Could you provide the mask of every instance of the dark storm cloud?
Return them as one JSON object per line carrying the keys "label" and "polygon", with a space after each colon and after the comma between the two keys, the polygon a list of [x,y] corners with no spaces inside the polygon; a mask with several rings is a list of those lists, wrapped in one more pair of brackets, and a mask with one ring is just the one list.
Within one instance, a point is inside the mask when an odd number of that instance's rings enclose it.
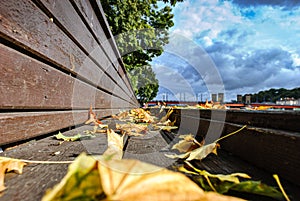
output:
{"label": "dark storm cloud", "polygon": [[260,49],[250,53],[236,52],[239,50],[236,50],[234,58],[232,53],[230,57],[221,52],[215,52],[210,54],[214,61],[220,73],[224,83],[226,90],[233,90],[238,89],[242,87],[251,87],[267,85],[269,79],[271,78],[278,77],[278,81],[280,78],[280,72],[284,69],[291,69],[293,61],[292,62],[291,54],[288,52],[279,48],[273,48],[269,49]]}
{"label": "dark storm cloud", "polygon": [[299,7],[300,5],[300,1],[298,0],[233,0],[231,1],[235,4],[237,4],[242,7],[257,6],[265,5],[274,6],[278,6],[286,8],[286,9],[295,7]]}

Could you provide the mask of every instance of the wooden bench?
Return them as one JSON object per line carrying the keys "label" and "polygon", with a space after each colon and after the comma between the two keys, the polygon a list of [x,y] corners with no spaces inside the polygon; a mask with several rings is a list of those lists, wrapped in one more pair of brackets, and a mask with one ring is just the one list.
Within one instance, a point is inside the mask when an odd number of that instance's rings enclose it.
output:
{"label": "wooden bench", "polygon": [[[104,118],[121,111],[139,107],[139,105],[129,81],[99,1],[93,0],[72,0],[68,1],[42,0],[21,1],[3,0],[0,6],[0,126],[0,146],[4,151],[1,156],[34,160],[53,161],[74,160],[80,153],[85,152],[95,155],[102,154],[108,145],[105,135],[97,135],[96,138],[73,142],[65,142],[61,144],[52,136],[60,131],[67,135],[73,135],[93,128],[83,124],[88,117],[88,110],[91,105],[98,116],[109,123],[112,119]],[[219,157],[211,155],[197,166],[215,173],[246,172],[263,181],[270,181],[271,173],[276,173],[284,175],[288,193],[298,200],[299,185],[294,182],[299,180],[299,153],[297,149],[299,142],[299,137],[284,134],[299,133],[299,113],[282,123],[283,116],[279,113],[276,124],[273,120],[267,123],[269,129],[277,130],[274,135],[265,128],[266,122],[254,114],[233,111],[189,110],[176,110],[171,118],[181,117],[177,123],[180,127],[178,133],[193,132],[199,137],[207,135],[211,127],[224,134],[232,131],[246,123],[255,128],[222,142]],[[40,200],[47,189],[52,187],[60,181],[67,172],[68,164],[30,164],[25,167],[23,175],[8,174],[5,181],[7,188],[1,200]],[[134,158],[165,167],[176,162],[169,159],[163,155],[169,151],[173,138],[167,133],[154,132],[143,137],[129,137],[124,148],[124,158]],[[261,135],[253,138],[259,131]],[[264,171],[270,167],[272,172]],[[278,147],[286,150],[281,152]],[[255,130],[259,126],[261,130]],[[264,151],[265,155],[260,155]]]}
{"label": "wooden bench", "polygon": [[99,117],[105,117],[125,109],[135,108],[139,106],[127,76],[115,43],[99,1],[74,0],[70,1],[45,0],[17,1],[3,0],[0,7],[0,79],[0,148],[9,144],[26,140],[82,124],[87,118],[88,107],[92,106]]}

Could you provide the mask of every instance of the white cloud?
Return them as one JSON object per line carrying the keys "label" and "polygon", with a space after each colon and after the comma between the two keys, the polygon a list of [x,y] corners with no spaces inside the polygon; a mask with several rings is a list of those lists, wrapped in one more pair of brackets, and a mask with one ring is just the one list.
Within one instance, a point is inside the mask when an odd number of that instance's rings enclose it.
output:
{"label": "white cloud", "polygon": [[[300,4],[290,4],[285,6],[281,1],[280,6],[270,4],[259,4],[259,1],[255,1],[252,6],[248,6],[249,2],[245,3],[239,0],[230,1],[206,0],[196,1],[186,0],[182,3],[178,3],[175,8],[174,12],[175,16],[175,25],[172,32],[188,38],[194,41],[205,49],[214,62],[216,67],[222,78],[225,86],[227,100],[235,99],[237,94],[254,93],[266,89],[274,87],[282,87],[291,88],[300,86],[299,72],[300,70],[300,32]],[[203,78],[196,77],[187,72],[186,64],[179,62],[176,66],[177,71],[193,90],[200,89],[203,84]],[[163,82],[166,86],[168,80],[173,82],[177,79],[171,79],[169,73],[165,72],[166,76],[160,78],[166,80]],[[183,82],[179,81],[173,84],[179,89],[174,90],[177,94]],[[188,52],[193,56],[197,56],[197,53]],[[162,57],[165,61],[168,56]],[[211,75],[205,75],[207,79]],[[158,72],[164,74],[163,70]],[[159,62],[159,58],[154,61]],[[168,65],[166,61],[163,65]],[[183,71],[178,70],[182,67]]]}

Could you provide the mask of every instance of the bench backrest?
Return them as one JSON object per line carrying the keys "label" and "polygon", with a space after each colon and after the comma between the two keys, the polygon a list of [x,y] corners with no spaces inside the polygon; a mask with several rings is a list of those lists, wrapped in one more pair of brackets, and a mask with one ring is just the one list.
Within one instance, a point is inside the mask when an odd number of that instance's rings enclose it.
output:
{"label": "bench backrest", "polygon": [[0,6],[0,136],[0,146],[6,144],[28,139],[83,123],[87,118],[88,110],[91,105],[99,117],[102,117],[117,113],[121,110],[138,107],[138,103],[127,76],[114,40],[99,0],[74,0],[70,1],[52,0],[13,1],[9,0],[3,0]]}

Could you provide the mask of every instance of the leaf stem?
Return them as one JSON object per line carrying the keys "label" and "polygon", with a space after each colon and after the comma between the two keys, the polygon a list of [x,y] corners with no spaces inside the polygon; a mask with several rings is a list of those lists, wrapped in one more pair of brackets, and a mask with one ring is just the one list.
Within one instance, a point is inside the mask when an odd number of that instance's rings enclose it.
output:
{"label": "leaf stem", "polygon": [[30,163],[45,164],[69,164],[73,162],[74,161],[38,161],[32,160],[18,159],[21,161],[26,163]]}
{"label": "leaf stem", "polygon": [[288,196],[284,190],[279,179],[278,175],[276,174],[273,175],[273,176],[277,183],[282,193],[287,201],[291,201],[290,200]]}
{"label": "leaf stem", "polygon": [[221,140],[228,137],[233,135],[239,132],[248,126],[246,125],[243,126],[243,127],[237,130],[222,137],[216,140],[215,143],[216,143]]}
{"label": "leaf stem", "polygon": [[217,192],[217,191],[212,184],[208,176],[206,175],[204,175],[204,176],[212,190],[215,192]]}

